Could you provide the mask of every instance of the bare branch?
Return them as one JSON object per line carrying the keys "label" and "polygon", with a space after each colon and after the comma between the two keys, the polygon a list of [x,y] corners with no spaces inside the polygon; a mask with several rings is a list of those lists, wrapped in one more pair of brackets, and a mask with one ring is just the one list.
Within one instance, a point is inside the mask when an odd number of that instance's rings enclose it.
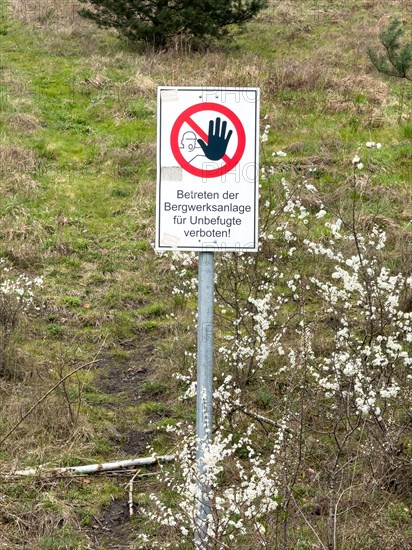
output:
{"label": "bare branch", "polygon": [[36,468],[30,468],[13,472],[8,475],[13,476],[20,476],[24,477],[37,475],[42,472],[50,474],[73,474],[77,475],[90,474],[123,470],[129,468],[140,466],[144,466],[156,464],[162,462],[170,462],[175,459],[174,455],[167,455],[157,456],[153,456],[119,461],[108,463],[94,464],[72,467],[48,468],[41,465]]}
{"label": "bare branch", "polygon": [[73,375],[82,369],[92,365],[100,362],[102,360],[95,359],[78,367],[69,373],[65,376],[47,392],[30,408],[28,412],[24,414],[22,418],[12,427],[0,441],[0,447],[8,438],[37,407],[56,389],[66,380]]}

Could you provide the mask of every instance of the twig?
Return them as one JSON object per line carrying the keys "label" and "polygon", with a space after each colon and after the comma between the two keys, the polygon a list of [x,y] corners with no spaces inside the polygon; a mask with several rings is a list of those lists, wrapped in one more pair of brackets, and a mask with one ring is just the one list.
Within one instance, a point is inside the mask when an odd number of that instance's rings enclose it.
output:
{"label": "twig", "polygon": [[266,423],[275,427],[278,429],[284,430],[286,433],[293,434],[297,434],[293,429],[286,427],[279,423],[271,419],[249,410],[243,407],[237,407],[233,410],[238,410],[246,415],[259,421],[262,423]]}
{"label": "twig", "polygon": [[129,512],[130,518],[132,517],[134,513],[133,500],[133,485],[135,478],[139,475],[140,471],[141,470],[138,470],[131,479],[129,483],[128,482],[129,490],[129,498],[128,502],[129,506]]}
{"label": "twig", "polygon": [[0,447],[8,438],[21,424],[46,398],[66,380],[71,376],[80,370],[89,366],[97,363],[101,361],[100,359],[96,359],[78,367],[59,380],[60,381],[56,384],[33,405],[30,409],[6,434],[0,441]]}
{"label": "twig", "polygon": [[318,534],[313,527],[297,503],[293,495],[294,494],[291,494],[291,498],[293,501],[298,511],[302,516],[305,522],[315,535],[319,542],[323,550],[327,550],[326,546],[323,543]]}

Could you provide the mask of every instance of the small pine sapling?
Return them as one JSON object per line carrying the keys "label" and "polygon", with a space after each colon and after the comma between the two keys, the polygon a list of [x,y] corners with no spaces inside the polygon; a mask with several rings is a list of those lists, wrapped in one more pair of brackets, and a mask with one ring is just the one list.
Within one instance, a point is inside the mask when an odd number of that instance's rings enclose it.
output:
{"label": "small pine sapling", "polygon": [[[407,81],[412,81],[412,43],[402,43],[401,38],[404,33],[401,23],[397,18],[392,18],[387,28],[380,33],[380,41],[385,50],[383,54],[378,52],[372,48],[368,48],[367,52],[370,60],[378,71],[388,76],[403,79],[403,84]],[[405,87],[401,86],[399,103],[398,122],[401,122],[402,118],[405,92]]]}
{"label": "small pine sapling", "polygon": [[404,33],[400,21],[396,18],[392,18],[388,27],[380,33],[380,41],[386,51],[382,55],[372,48],[368,48],[367,52],[370,60],[379,72],[391,77],[402,78],[412,81],[412,43],[402,44],[400,39]]}

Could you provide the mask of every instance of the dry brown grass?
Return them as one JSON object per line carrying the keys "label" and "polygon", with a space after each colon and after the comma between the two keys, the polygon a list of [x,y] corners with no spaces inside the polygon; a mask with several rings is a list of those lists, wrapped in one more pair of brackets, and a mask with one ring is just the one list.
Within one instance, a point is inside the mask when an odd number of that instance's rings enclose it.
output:
{"label": "dry brown grass", "polygon": [[11,195],[17,195],[24,196],[28,198],[33,197],[36,192],[39,188],[39,183],[28,174],[23,174],[15,173],[8,177],[5,181],[2,187],[2,192]]}
{"label": "dry brown grass", "polygon": [[119,97],[123,98],[145,96],[149,96],[154,94],[156,89],[156,84],[152,78],[148,75],[138,71],[134,76],[125,82],[117,85],[117,89]]}
{"label": "dry brown grass", "polygon": [[[61,451],[61,444],[63,440],[65,452],[69,453],[75,447],[76,452],[88,454],[94,450],[93,438],[97,435],[87,419],[84,415],[74,416],[70,413],[76,410],[76,404],[72,404],[70,409],[66,394],[62,385],[37,406],[8,437],[2,445],[3,450],[7,450],[14,459],[14,464],[8,464],[7,470],[11,471],[17,467],[21,468],[27,460],[39,465],[55,456],[55,466],[66,465],[60,461]],[[0,394],[2,402],[2,408],[0,412],[0,423],[2,427],[2,436],[9,432],[45,394],[53,384],[54,376],[50,376],[50,370],[32,363],[28,357],[25,364],[18,367],[22,370],[22,381],[8,381],[3,378],[0,388]],[[67,387],[76,386],[77,381],[69,381]]]}
{"label": "dry brown grass", "polygon": [[333,82],[330,76],[325,70],[324,66],[316,61],[310,60],[301,61],[293,59],[284,59],[274,65],[270,75],[265,84],[266,91],[270,96],[284,90],[305,92],[323,90],[332,86]]}
{"label": "dry brown grass", "polygon": [[[0,496],[0,504],[1,508],[0,517],[0,548],[14,549],[27,548],[26,542],[30,544],[30,548],[41,548],[37,545],[44,537],[53,535],[57,529],[66,526],[79,527],[74,508],[69,504],[59,501],[47,485],[34,479],[29,482],[25,480],[14,485],[15,498]],[[18,489],[26,498],[19,498]]]}
{"label": "dry brown grass", "polygon": [[16,146],[0,146],[0,189],[3,195],[13,196],[18,195],[28,198],[33,196],[38,189],[39,183],[34,179],[33,174],[39,166],[39,160],[33,151]]}
{"label": "dry brown grass", "polygon": [[155,192],[155,183],[151,180],[145,180],[140,182],[136,188],[128,210],[128,214],[136,219],[139,219],[139,231],[141,238],[146,238],[150,241],[154,236],[154,229],[152,221],[152,207],[153,203],[151,198]]}
{"label": "dry brown grass", "polygon": [[11,0],[10,5],[10,10],[12,17],[26,24],[43,25],[56,24],[60,26],[75,25],[85,21],[77,13],[82,4],[74,0]]}
{"label": "dry brown grass", "polygon": [[[177,57],[173,54],[153,54],[142,59],[139,74],[136,78],[139,82],[137,89],[129,82],[119,87],[120,92],[125,90],[126,94],[153,94],[155,85],[186,85],[227,87],[248,86],[252,84],[261,88],[263,100],[275,99],[279,92],[289,91],[296,92],[324,92],[328,93],[327,112],[333,114],[339,111],[352,111],[365,117],[365,124],[372,126],[380,126],[387,120],[382,114],[383,109],[394,100],[386,82],[381,81],[378,76],[361,73],[357,67],[350,69],[344,68],[345,63],[334,50],[328,51],[324,48],[302,60],[294,58],[282,58],[275,62],[270,63],[262,58],[258,59],[253,55],[246,55],[241,59],[233,59],[221,52],[210,53],[207,58],[207,65],[200,56]],[[354,103],[356,93],[365,95],[367,102],[361,105]],[[139,75],[151,75],[146,78]],[[156,76],[161,75],[161,79]]]}
{"label": "dry brown grass", "polygon": [[[47,453],[46,449],[50,449],[54,443],[63,440],[68,441],[72,429],[69,416],[63,399],[60,395],[54,394],[38,406],[9,439],[5,442],[4,447],[12,451],[14,457],[23,457],[30,448],[29,454],[35,453],[41,461]],[[34,385],[22,384],[14,385],[13,389],[5,400],[2,412],[2,421],[10,430],[44,393],[44,386],[38,382]]]}
{"label": "dry brown grass", "polygon": [[21,106],[26,105],[32,107],[31,103],[32,95],[30,88],[30,81],[25,80],[17,75],[15,71],[9,68],[5,68],[2,74],[2,83],[4,86],[1,93],[10,101],[13,106]]}
{"label": "dry brown grass", "polygon": [[257,86],[263,85],[268,73],[268,67],[265,61],[251,54],[239,59],[228,57],[225,52],[214,51],[205,56],[201,54],[182,55],[171,52],[154,53],[147,55],[140,60],[139,74],[150,75],[149,88],[156,84],[168,85],[195,86],[250,86],[252,82]]}
{"label": "dry brown grass", "polygon": [[16,172],[25,173],[34,171],[38,163],[35,153],[31,150],[21,148],[17,146],[0,146],[0,165],[3,177],[7,176],[10,173],[14,174]]}
{"label": "dry brown grass", "polygon": [[39,119],[32,114],[24,113],[16,113],[9,116],[5,119],[6,124],[10,126],[14,130],[18,132],[22,132],[26,134],[32,133],[41,128],[41,123]]}
{"label": "dry brown grass", "polygon": [[26,242],[37,243],[38,246],[43,240],[47,234],[47,233],[41,221],[33,219],[32,215],[30,213],[24,206],[16,205],[10,213],[2,218],[3,221],[0,227],[0,234],[3,240],[10,243],[17,242],[21,244]]}

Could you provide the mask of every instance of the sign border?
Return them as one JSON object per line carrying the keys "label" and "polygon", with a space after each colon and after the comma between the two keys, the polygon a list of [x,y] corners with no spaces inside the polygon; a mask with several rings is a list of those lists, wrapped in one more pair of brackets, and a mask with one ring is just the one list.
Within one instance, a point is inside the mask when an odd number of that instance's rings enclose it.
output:
{"label": "sign border", "polygon": [[[258,248],[258,222],[259,214],[258,210],[259,200],[259,171],[258,167],[259,157],[259,115],[260,89],[257,87],[211,87],[207,86],[203,87],[183,86],[158,86],[157,101],[157,111],[158,115],[157,126],[157,181],[156,222],[155,249],[156,252],[202,251],[227,252],[257,252]],[[161,245],[160,222],[161,214],[160,210],[162,181],[161,178],[161,156],[162,142],[161,138],[162,122],[162,91],[166,91],[208,93],[239,93],[246,92],[255,94],[254,106],[255,110],[255,134],[254,163],[256,167],[254,186],[254,202],[253,206],[254,218],[254,242],[242,244],[238,243],[238,246],[220,246],[212,242],[205,242],[198,246],[184,245],[178,245],[174,247],[169,245]]]}

